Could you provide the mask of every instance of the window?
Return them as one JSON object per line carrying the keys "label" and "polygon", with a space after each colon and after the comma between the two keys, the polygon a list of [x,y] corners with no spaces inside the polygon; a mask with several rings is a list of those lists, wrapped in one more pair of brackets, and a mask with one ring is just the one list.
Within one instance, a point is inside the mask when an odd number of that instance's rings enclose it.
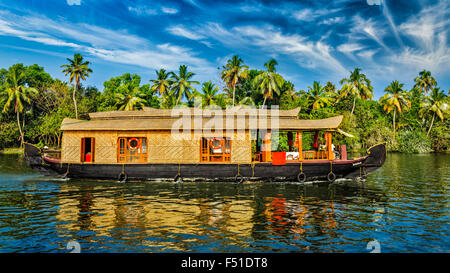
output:
{"label": "window", "polygon": [[207,138],[203,137],[201,141],[201,162],[231,162],[231,140],[227,138],[219,137],[211,137]]}
{"label": "window", "polygon": [[94,162],[95,141],[95,138],[86,137],[81,139],[81,162]]}
{"label": "window", "polygon": [[143,163],[147,162],[147,155],[148,151],[147,142],[147,138],[143,137],[126,137],[118,139],[118,162],[125,163]]}

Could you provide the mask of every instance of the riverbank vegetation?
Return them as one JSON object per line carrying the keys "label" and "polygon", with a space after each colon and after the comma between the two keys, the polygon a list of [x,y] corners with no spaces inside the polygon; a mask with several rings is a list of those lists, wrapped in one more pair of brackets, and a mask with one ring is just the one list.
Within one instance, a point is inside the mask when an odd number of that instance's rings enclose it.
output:
{"label": "riverbank vegetation", "polygon": [[266,62],[261,70],[248,67],[239,56],[234,56],[223,65],[220,72],[222,82],[216,84],[210,81],[202,83],[195,81],[196,74],[186,65],[181,65],[177,71],[157,70],[149,82],[142,82],[140,75],[127,73],[113,77],[103,83],[102,92],[96,87],[83,85],[83,81],[94,73],[90,67],[90,63],[79,54],[75,54],[72,59],[68,58],[66,64],[61,64],[61,71],[68,82],[52,78],[42,67],[36,64],[28,66],[19,63],[0,70],[0,149],[11,147],[20,147],[26,142],[56,147],[60,146],[61,134],[59,127],[65,117],[88,119],[88,112],[116,110],[138,110],[145,106],[160,108],[172,108],[178,105],[193,107],[195,98],[202,98],[202,107],[226,108],[235,105],[252,105],[258,107],[270,107],[277,104],[282,109],[291,109],[301,107],[299,117],[303,119],[325,118],[341,114],[345,116],[341,129],[355,137],[336,136],[339,142],[347,145],[352,150],[364,150],[373,145],[382,142],[388,142],[388,150],[411,153],[419,153],[450,150],[449,91],[441,89],[429,70],[423,70],[412,80],[413,88],[409,90],[404,88],[405,84],[394,79],[384,90],[385,94],[378,100],[373,100],[373,89],[370,79],[360,68],[356,68],[338,83],[313,81],[305,88],[296,86],[277,72],[278,63],[273,59]]}

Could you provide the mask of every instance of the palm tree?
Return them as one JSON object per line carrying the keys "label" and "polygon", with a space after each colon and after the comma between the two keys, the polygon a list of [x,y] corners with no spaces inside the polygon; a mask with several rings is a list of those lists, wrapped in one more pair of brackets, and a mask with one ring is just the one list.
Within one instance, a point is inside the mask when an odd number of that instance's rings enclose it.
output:
{"label": "palm tree", "polygon": [[420,93],[424,93],[424,91],[428,94],[430,90],[437,85],[436,80],[431,76],[431,72],[426,70],[424,70],[419,73],[419,76],[414,79],[415,83],[414,87],[421,91],[420,92]]}
{"label": "palm tree", "polygon": [[173,82],[170,88],[174,91],[173,94],[175,96],[177,100],[177,105],[181,100],[184,95],[188,100],[192,100],[192,94],[196,89],[191,85],[196,84],[200,84],[199,82],[190,80],[195,74],[195,73],[187,71],[187,66],[182,64],[179,68],[179,73],[178,75],[172,72],[170,72],[171,78],[172,76]]}
{"label": "palm tree", "polygon": [[173,82],[173,80],[169,78],[170,76],[170,72],[166,72],[166,70],[164,69],[160,69],[159,71],[155,70],[155,71],[157,75],[157,79],[155,80],[150,80],[153,84],[151,88],[155,94],[157,91],[160,95],[164,95],[168,89],[169,89]]}
{"label": "palm tree", "polygon": [[236,55],[232,57],[232,58],[228,60],[226,65],[222,67],[224,70],[222,71],[221,76],[222,80],[224,80],[228,87],[229,88],[233,90],[233,107],[235,104],[235,89],[237,84],[243,79],[248,77],[248,66],[244,65],[243,64],[243,60]]}
{"label": "palm tree", "polygon": [[219,89],[220,88],[210,81],[202,83],[202,93],[195,92],[195,95],[201,98],[202,100],[202,106],[203,108],[207,106],[215,105],[219,90]]}
{"label": "palm tree", "polygon": [[421,113],[422,115],[426,113],[433,113],[431,124],[427,133],[427,137],[428,136],[432,128],[436,115],[442,120],[444,119],[444,115],[448,112],[448,105],[446,102],[446,97],[447,97],[444,92],[439,89],[441,88],[433,88],[431,92],[430,96],[425,98],[425,102],[421,104],[421,109],[422,109]]}
{"label": "palm tree", "polygon": [[280,94],[280,88],[283,84],[284,80],[279,74],[275,73],[276,70],[275,65],[278,63],[273,59],[268,62],[264,64],[268,70],[261,73],[254,78],[253,82],[253,86],[263,94],[264,98],[262,106],[263,108],[267,99],[268,98],[273,98],[273,93]]}
{"label": "palm tree", "polygon": [[170,109],[176,106],[178,101],[175,95],[174,96],[174,91],[167,89],[165,95],[164,95],[160,98],[161,100],[161,104],[162,108],[166,109]]}
{"label": "palm tree", "polygon": [[373,88],[370,81],[365,74],[360,73],[361,69],[356,67],[351,74],[349,78],[345,78],[340,81],[340,84],[344,84],[340,91],[340,95],[336,103],[338,102],[340,98],[350,95],[354,97],[353,101],[353,105],[351,115],[353,114],[355,107],[356,98],[360,98],[364,100],[373,98]]}
{"label": "palm tree", "polygon": [[329,97],[329,93],[325,90],[325,87],[322,87],[319,82],[315,81],[314,80],[313,87],[308,86],[308,91],[306,95],[307,95],[308,100],[312,105],[312,109],[319,109],[331,103],[331,97]]}
{"label": "palm tree", "polygon": [[407,91],[403,90],[403,85],[396,80],[391,82],[389,86],[385,90],[386,94],[381,98],[380,97],[380,102],[383,106],[384,110],[389,114],[392,110],[394,111],[393,118],[393,134],[395,140],[395,133],[396,125],[395,123],[397,110],[399,114],[400,114],[411,106],[411,103]]}
{"label": "palm tree", "polygon": [[20,123],[20,113],[22,113],[24,109],[24,103],[30,103],[31,101],[30,95],[38,93],[36,89],[24,86],[25,75],[24,71],[20,70],[18,66],[12,66],[9,70],[6,75],[7,97],[8,97],[3,109],[4,114],[5,113],[10,110],[11,106],[14,105],[14,110],[16,114],[18,127],[21,139],[21,147],[23,147],[24,139],[24,134],[23,129]]}
{"label": "palm tree", "polygon": [[74,56],[73,60],[68,58],[66,59],[68,60],[70,64],[66,65],[62,65],[61,68],[66,68],[61,72],[65,73],[65,76],[70,75],[70,80],[71,84],[74,80],[75,82],[73,93],[73,99],[75,110],[76,119],[78,119],[78,115],[76,97],[76,91],[78,87],[80,80],[81,79],[86,81],[86,77],[89,77],[89,73],[92,73],[92,69],[91,69],[87,66],[91,63],[88,61],[83,61],[83,58],[81,54],[77,53]]}
{"label": "palm tree", "polygon": [[116,102],[115,106],[117,106],[119,110],[131,111],[134,110],[142,109],[143,105],[144,107],[146,103],[146,101],[143,97],[145,96],[138,87],[135,87],[131,92],[121,93],[116,93],[114,94]]}

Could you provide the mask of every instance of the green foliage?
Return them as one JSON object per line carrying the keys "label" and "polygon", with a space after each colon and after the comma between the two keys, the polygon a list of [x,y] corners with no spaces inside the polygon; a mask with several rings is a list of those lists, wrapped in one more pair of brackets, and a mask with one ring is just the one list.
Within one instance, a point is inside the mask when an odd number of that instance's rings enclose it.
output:
{"label": "green foliage", "polygon": [[0,149],[5,149],[3,148],[18,146],[19,140],[20,142],[20,135],[19,131],[15,122],[0,122]]}
{"label": "green foliage", "polygon": [[[89,119],[88,113],[101,111],[142,109],[142,107],[169,108],[182,104],[192,107],[194,95],[202,97],[203,107],[213,106],[224,109],[231,105],[252,105],[258,107],[279,105],[280,109],[286,110],[300,107],[299,119],[321,119],[340,115],[344,116],[340,129],[354,136],[350,137],[337,133],[333,135],[333,142],[347,145],[349,151],[353,150],[364,151],[375,144],[386,142],[390,151],[417,153],[449,150],[450,146],[449,98],[447,94],[439,89],[435,80],[429,71],[423,71],[414,79],[415,87],[409,91],[403,90],[403,85],[394,80],[386,89],[386,95],[379,102],[371,100],[373,90],[369,78],[357,69],[351,72],[350,77],[342,80],[340,86],[328,81],[325,86],[312,81],[308,91],[298,89],[276,72],[276,61],[272,60],[266,63],[264,70],[251,69],[244,65],[244,61],[236,56],[227,61],[220,74],[224,82],[218,85],[210,81],[204,82],[198,92],[194,87],[198,82],[193,80],[195,73],[188,71],[188,66],[181,65],[176,73],[160,69],[148,83],[142,83],[139,75],[127,73],[120,76],[112,77],[103,83],[103,92],[92,86],[84,87],[79,81],[86,78],[93,71],[88,68],[89,63],[74,55],[74,60],[68,59],[70,63],[63,66],[73,85],[54,79],[37,64],[26,66],[19,63],[5,69],[0,69],[0,109],[4,110],[0,115],[0,148],[19,146],[21,137],[20,128],[23,127],[24,141],[50,146],[59,146],[61,141],[61,133],[59,129],[62,121],[66,117],[75,118],[77,112],[80,119]],[[273,149],[288,151],[286,132],[280,132],[278,140],[272,138]],[[305,132],[302,137],[304,149],[311,149],[314,134]],[[21,116],[17,119],[15,97],[20,97],[21,105],[17,104]],[[15,71],[16,81],[13,80],[11,71]],[[11,91],[13,87],[19,87],[13,95]],[[75,73],[75,69],[81,69],[80,73]],[[24,92],[27,90],[35,90],[38,92]]]}
{"label": "green foliage", "polygon": [[425,132],[407,130],[403,130],[398,132],[398,138],[392,150],[407,153],[428,153],[432,151],[432,145],[431,141],[427,136]]}

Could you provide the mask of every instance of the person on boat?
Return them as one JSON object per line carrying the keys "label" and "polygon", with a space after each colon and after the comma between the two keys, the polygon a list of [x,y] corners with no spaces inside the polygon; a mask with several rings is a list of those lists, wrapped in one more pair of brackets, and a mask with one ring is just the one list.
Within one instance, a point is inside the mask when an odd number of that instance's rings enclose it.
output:
{"label": "person on boat", "polygon": [[335,145],[332,143],[331,145],[333,153],[334,153],[334,159],[338,159],[339,157],[339,152],[335,149]]}

